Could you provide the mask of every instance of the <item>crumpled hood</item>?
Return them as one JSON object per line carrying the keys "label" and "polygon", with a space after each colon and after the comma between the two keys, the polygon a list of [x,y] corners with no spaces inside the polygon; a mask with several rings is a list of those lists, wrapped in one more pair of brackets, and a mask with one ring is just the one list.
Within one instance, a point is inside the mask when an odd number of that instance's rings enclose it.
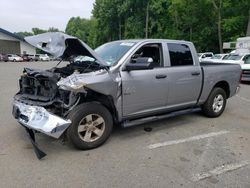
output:
{"label": "crumpled hood", "polygon": [[88,56],[93,58],[97,60],[97,64],[98,63],[104,66],[110,66],[98,56],[95,51],[90,48],[87,44],[75,37],[65,34],[61,32],[47,32],[49,33],[45,33],[33,36],[25,37],[25,41],[26,41],[33,46],[46,52],[52,55],[57,58],[58,57],[62,57],[60,58],[66,59],[73,55],[77,55]]}
{"label": "crumpled hood", "polygon": [[119,74],[112,74],[104,70],[101,70],[97,71],[88,73],[80,74],[76,72],[69,76],[65,78],[61,78],[57,83],[57,84],[61,89],[66,90],[75,91],[84,89],[84,87],[86,87],[100,93],[107,95],[112,95],[114,98],[117,94],[117,92],[120,82],[121,84],[121,78],[120,80]]}

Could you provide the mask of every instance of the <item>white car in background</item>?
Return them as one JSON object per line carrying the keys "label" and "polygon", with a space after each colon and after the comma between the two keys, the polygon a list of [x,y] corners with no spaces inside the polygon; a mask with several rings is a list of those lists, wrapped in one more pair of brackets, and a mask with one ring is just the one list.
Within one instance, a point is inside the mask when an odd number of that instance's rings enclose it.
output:
{"label": "white car in background", "polygon": [[249,56],[250,58],[250,53],[246,53],[248,54],[229,54],[225,60],[220,61],[220,62],[229,63],[234,63],[242,65],[245,64],[245,61],[248,60]]}
{"label": "white car in background", "polygon": [[214,55],[212,52],[207,52],[203,53],[198,53],[199,60],[200,62],[204,61],[208,61],[207,60],[212,58]]}
{"label": "white car in background", "polygon": [[250,53],[246,58],[245,56],[244,64],[241,65],[242,72],[241,81],[250,81]]}
{"label": "white car in background", "polygon": [[19,62],[23,61],[23,58],[15,54],[8,54],[7,57],[8,57],[8,61]]}
{"label": "white car in background", "polygon": [[225,54],[227,53],[223,54],[214,54],[214,56],[209,59],[206,59],[207,62],[211,62],[220,63],[222,59],[223,60],[226,60],[229,55],[230,54]]}
{"label": "white car in background", "polygon": [[50,57],[46,54],[36,54],[39,55],[39,60],[42,61],[49,61],[50,59]]}

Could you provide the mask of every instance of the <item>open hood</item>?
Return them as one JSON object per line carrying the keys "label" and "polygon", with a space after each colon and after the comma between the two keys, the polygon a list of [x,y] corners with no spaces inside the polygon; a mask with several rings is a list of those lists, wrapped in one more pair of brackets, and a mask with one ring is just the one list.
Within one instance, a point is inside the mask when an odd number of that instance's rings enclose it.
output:
{"label": "open hood", "polygon": [[61,32],[47,32],[49,33],[45,33],[33,36],[25,37],[25,41],[26,41],[33,46],[46,52],[52,55],[57,58],[58,57],[62,57],[60,58],[66,59],[73,55],[77,55],[88,56],[93,58],[97,60],[97,64],[98,63],[104,66],[110,66],[98,56],[95,51],[91,49],[88,45],[77,38],[63,33]]}

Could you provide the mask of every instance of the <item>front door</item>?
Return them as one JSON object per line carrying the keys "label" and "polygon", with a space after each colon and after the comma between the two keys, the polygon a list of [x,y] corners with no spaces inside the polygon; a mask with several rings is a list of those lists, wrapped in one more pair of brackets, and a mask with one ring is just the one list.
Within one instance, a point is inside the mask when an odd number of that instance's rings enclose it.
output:
{"label": "front door", "polygon": [[136,51],[136,53],[131,56],[131,58],[142,57],[151,57],[153,60],[154,68],[149,70],[139,70],[125,71],[121,71],[122,85],[122,101],[123,117],[131,117],[141,115],[141,116],[155,113],[165,109],[167,101],[168,93],[168,81],[166,72],[166,68],[163,66],[162,44],[154,43],[151,43],[144,45]]}

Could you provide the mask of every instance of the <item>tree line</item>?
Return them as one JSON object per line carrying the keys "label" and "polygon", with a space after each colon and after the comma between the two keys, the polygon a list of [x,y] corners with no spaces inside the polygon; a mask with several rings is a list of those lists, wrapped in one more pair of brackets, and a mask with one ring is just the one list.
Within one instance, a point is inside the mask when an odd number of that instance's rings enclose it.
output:
{"label": "tree line", "polygon": [[[92,47],[96,47],[101,44],[110,41],[122,39],[139,38],[161,38],[187,40],[194,42],[198,51],[205,51],[222,52],[222,43],[228,41],[234,41],[238,38],[246,35],[250,12],[250,0],[96,0],[92,12],[92,17],[88,19],[77,17],[72,17],[68,22],[65,31],[67,34],[78,37]],[[32,29],[33,34],[38,31]]]}

